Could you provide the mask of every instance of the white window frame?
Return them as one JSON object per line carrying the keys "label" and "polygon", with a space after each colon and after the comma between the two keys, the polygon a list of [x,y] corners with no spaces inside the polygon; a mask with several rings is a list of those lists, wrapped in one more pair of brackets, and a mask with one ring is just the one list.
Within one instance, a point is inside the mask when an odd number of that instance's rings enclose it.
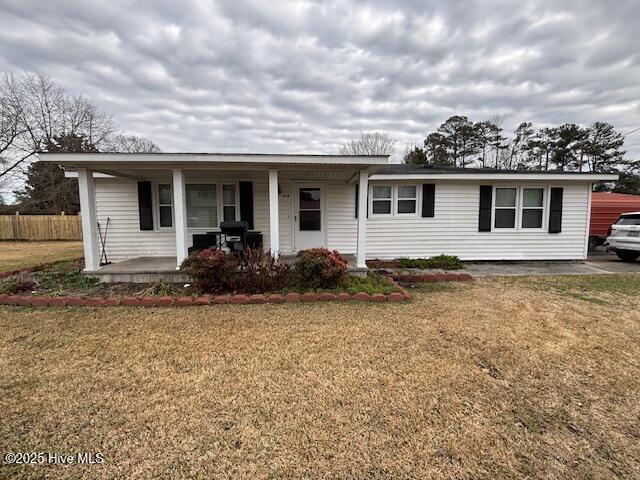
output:
{"label": "white window frame", "polygon": [[223,206],[222,204],[223,200],[222,185],[235,185],[236,207],[236,221],[240,219],[240,209],[239,186],[239,181],[211,181],[204,179],[203,180],[189,181],[185,182],[185,191],[187,185],[199,185],[203,184],[210,185],[216,185],[217,220],[219,224],[213,227],[187,227],[188,230],[199,232],[214,231],[219,231],[219,225],[222,220],[223,222]]}
{"label": "white window frame", "polygon": [[[395,216],[406,217],[413,217],[418,216],[419,210],[419,200],[420,194],[418,185],[414,184],[396,184],[393,189],[394,202],[393,203],[394,207],[393,212]],[[415,208],[414,212],[406,213],[402,213],[398,212],[398,202],[401,200],[415,200]],[[399,195],[399,186],[410,187],[415,187],[415,197],[411,198],[406,197],[400,198]]]}
{"label": "white window frame", "polygon": [[[510,232],[518,230],[519,221],[519,197],[520,197],[518,185],[493,185],[492,212],[492,231],[501,232],[505,231]],[[514,209],[514,226],[511,228],[499,228],[495,226],[496,209]],[[497,189],[515,189],[515,203],[513,207],[496,207],[497,193]]]}
{"label": "white window frame", "polygon": [[[491,223],[491,233],[504,233],[523,232],[528,233],[543,232],[547,231],[549,208],[549,185],[518,184],[520,185],[506,184],[504,185],[493,185],[492,200]],[[522,228],[522,218],[524,189],[531,189],[543,189],[542,226],[539,228]],[[509,207],[496,207],[496,190],[504,188],[516,188],[515,217],[515,223],[513,228],[495,228],[495,214],[496,208],[511,208]]]}
{"label": "white window frame", "polygon": [[[217,188],[219,188],[219,202],[220,206],[219,213],[219,217],[220,221],[224,221],[224,206],[233,206],[235,209],[235,220],[238,221],[240,220],[240,211],[239,188],[239,182],[221,182]],[[223,190],[225,186],[234,186],[235,196],[235,204],[224,204],[224,197]]]}
{"label": "white window frame", "polygon": [[[518,225],[520,230],[527,232],[545,231],[546,230],[548,210],[547,205],[548,193],[548,189],[546,186],[526,185],[520,185],[520,202],[519,215],[520,219]],[[526,228],[522,226],[523,212],[525,208],[528,209],[542,209],[542,214],[541,227],[537,228]],[[524,207],[524,189],[541,189],[543,194],[542,207]]]}
{"label": "white window frame", "polygon": [[[369,217],[392,217],[395,211],[394,204],[394,184],[383,184],[370,185],[369,198]],[[390,187],[390,197],[386,198],[379,198],[374,201],[386,201],[390,202],[390,206],[389,213],[374,213],[373,206],[374,200],[373,195],[373,191],[374,187]]]}
{"label": "white window frame", "polygon": [[[155,230],[164,231],[175,231],[175,208],[173,198],[173,185],[170,179],[166,181],[157,181],[153,183],[153,196],[154,210],[153,208],[154,222]],[[160,206],[165,206],[168,204],[160,204],[159,189],[161,185],[169,185],[171,192],[171,209],[172,225],[169,227],[162,227],[160,223]]]}
{"label": "white window frame", "polygon": [[[411,183],[382,183],[378,184],[370,184],[369,188],[368,205],[369,217],[379,218],[392,217],[418,217],[421,213],[421,190],[420,185]],[[389,199],[378,199],[375,201],[390,201],[391,203],[390,213],[373,213],[373,187],[390,187],[391,191],[391,195]],[[398,200],[415,200],[415,212],[409,213],[398,213]],[[416,193],[414,198],[399,198],[398,192],[400,186],[414,187]]]}

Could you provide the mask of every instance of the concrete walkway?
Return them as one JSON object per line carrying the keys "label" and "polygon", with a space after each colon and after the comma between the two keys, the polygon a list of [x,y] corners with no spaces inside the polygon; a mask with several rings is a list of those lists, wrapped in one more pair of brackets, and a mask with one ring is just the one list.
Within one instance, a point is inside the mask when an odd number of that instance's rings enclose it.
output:
{"label": "concrete walkway", "polygon": [[465,262],[465,271],[473,276],[514,276],[537,275],[574,275],[597,274],[626,273],[640,273],[640,261],[630,263],[622,262],[615,255],[607,254],[597,254],[589,257],[586,262],[545,261],[517,262]]}

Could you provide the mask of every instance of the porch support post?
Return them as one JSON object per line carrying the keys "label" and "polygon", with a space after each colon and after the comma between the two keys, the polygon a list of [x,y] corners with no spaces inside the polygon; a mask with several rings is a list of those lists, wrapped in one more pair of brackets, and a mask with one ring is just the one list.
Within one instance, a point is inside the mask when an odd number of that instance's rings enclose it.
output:
{"label": "porch support post", "polygon": [[368,188],[368,171],[363,170],[359,172],[358,210],[357,229],[357,268],[367,268],[366,261],[366,235]]}
{"label": "porch support post", "polygon": [[278,175],[278,170],[269,170],[269,196],[270,240],[270,250],[273,255],[278,255],[280,250],[279,243],[279,212]]}
{"label": "porch support post", "polygon": [[94,271],[99,269],[99,251],[97,221],[95,198],[95,185],[93,175],[93,171],[83,168],[78,168],[78,175],[79,197],[80,203],[85,267],[85,271]]}
{"label": "porch support post", "polygon": [[183,261],[188,255],[187,230],[186,220],[187,216],[186,211],[186,192],[184,174],[182,169],[172,169],[173,179],[173,191],[176,243],[176,256],[177,264],[176,269],[178,269]]}

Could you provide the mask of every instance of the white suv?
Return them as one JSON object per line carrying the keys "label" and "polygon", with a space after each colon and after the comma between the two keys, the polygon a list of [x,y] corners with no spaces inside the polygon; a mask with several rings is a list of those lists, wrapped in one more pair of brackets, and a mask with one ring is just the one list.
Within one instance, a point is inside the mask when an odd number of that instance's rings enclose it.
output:
{"label": "white suv", "polygon": [[610,233],[606,240],[605,244],[609,250],[614,251],[621,260],[629,262],[635,261],[640,255],[640,212],[626,213],[621,215],[617,222],[610,227]]}

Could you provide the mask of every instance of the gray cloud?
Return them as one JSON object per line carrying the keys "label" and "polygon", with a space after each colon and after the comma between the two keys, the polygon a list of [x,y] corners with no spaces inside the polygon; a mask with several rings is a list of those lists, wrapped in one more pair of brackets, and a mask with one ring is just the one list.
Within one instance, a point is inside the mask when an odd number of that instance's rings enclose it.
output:
{"label": "gray cloud", "polygon": [[[640,3],[634,0],[611,3],[589,0],[513,2],[497,1],[424,2],[420,0],[299,2],[234,0],[217,2],[133,1],[88,2],[77,0],[42,2],[31,0],[0,0],[3,24],[0,34],[0,71],[32,70],[45,73],[74,93],[83,94],[111,113],[122,130],[151,138],[165,151],[234,151],[335,153],[339,145],[363,131],[387,130],[401,146],[421,139],[449,116],[460,112],[478,121],[497,114],[505,115],[508,130],[524,119],[542,125],[570,121],[585,124],[598,120],[609,121],[624,133],[640,125],[640,32],[637,28]],[[630,155],[640,158],[640,132],[628,137],[626,147]]]}

